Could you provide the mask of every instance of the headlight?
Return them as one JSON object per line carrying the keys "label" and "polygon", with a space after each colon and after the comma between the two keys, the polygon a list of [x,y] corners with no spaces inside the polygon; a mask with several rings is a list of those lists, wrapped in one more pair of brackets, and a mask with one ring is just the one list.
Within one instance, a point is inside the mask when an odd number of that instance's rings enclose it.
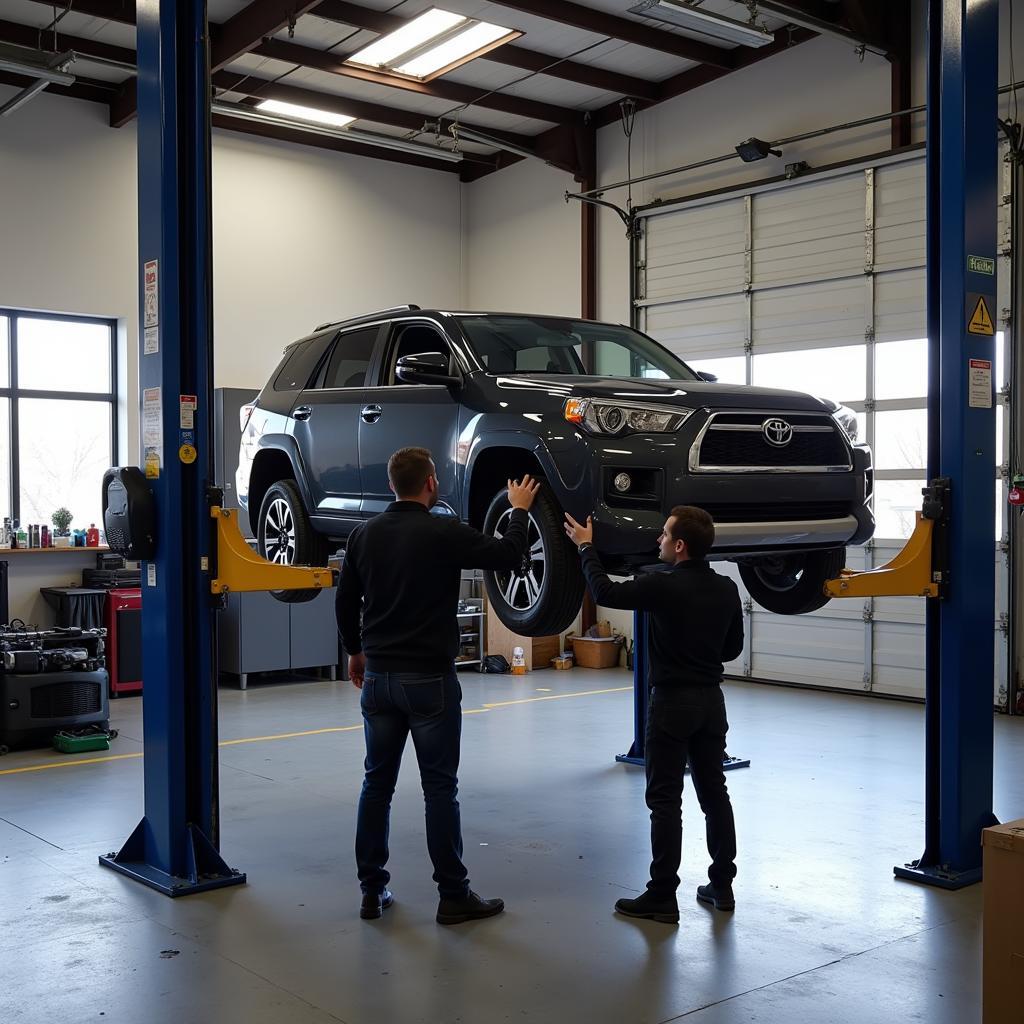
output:
{"label": "headlight", "polygon": [[840,424],[848,436],[851,442],[857,442],[859,425],[856,413],[851,409],[845,406],[840,406],[833,414],[833,418]]}
{"label": "headlight", "polygon": [[616,436],[631,433],[666,433],[674,431],[692,414],[692,410],[680,410],[610,402],[592,399],[570,398],[564,404],[564,416],[566,420],[582,427],[589,433],[611,436]]}

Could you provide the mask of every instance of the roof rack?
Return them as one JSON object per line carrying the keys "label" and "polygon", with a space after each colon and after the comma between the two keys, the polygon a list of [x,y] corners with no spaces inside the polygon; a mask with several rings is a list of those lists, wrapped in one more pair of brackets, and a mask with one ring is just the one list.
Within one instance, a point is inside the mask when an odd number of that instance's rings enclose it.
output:
{"label": "roof rack", "polygon": [[420,310],[421,306],[414,304],[406,304],[404,305],[394,306],[364,314],[354,318],[347,318],[339,321],[329,322],[319,325],[314,329],[317,332],[347,323],[356,322],[363,320],[376,318],[376,317],[395,313]]}

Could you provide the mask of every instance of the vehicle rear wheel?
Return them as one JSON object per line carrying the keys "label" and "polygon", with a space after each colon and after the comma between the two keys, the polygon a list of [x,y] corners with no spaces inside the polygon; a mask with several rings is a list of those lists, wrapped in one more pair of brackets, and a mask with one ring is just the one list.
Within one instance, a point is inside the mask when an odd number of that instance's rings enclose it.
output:
{"label": "vehicle rear wheel", "polygon": [[846,548],[823,550],[768,557],[755,561],[741,562],[738,567],[744,584],[754,601],[767,610],[779,614],[792,615],[812,612],[824,606],[831,599],[824,593],[824,583],[839,576],[846,563]]}
{"label": "vehicle rear wheel", "polygon": [[[583,599],[584,581],[576,552],[564,534],[562,510],[547,484],[543,483],[528,514],[528,549],[521,565],[514,570],[488,570],[483,573],[490,604],[501,622],[517,634],[534,637],[558,634],[570,626],[578,613]],[[484,533],[500,538],[507,528],[512,512],[506,490],[502,489],[493,499],[484,520]]]}
{"label": "vehicle rear wheel", "polygon": [[[306,514],[297,485],[291,480],[282,480],[275,483],[267,490],[260,509],[257,534],[259,554],[274,564],[293,566],[322,566],[326,564],[326,545],[323,538],[314,530]],[[320,589],[271,591],[272,596],[285,603],[303,603],[313,600],[321,593]]]}

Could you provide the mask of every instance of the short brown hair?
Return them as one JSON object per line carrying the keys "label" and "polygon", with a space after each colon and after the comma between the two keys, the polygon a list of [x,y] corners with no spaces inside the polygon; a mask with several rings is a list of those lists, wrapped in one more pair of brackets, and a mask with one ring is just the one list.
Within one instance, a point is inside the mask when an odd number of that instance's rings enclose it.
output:
{"label": "short brown hair", "polygon": [[405,447],[393,453],[389,459],[387,469],[389,481],[397,498],[405,498],[418,496],[435,470],[433,465],[431,453],[428,449],[420,447]]}
{"label": "short brown hair", "polygon": [[712,548],[715,538],[715,525],[712,516],[704,510],[695,506],[679,505],[671,508],[670,517],[674,520],[669,534],[674,541],[681,540],[686,544],[690,558],[703,559]]}

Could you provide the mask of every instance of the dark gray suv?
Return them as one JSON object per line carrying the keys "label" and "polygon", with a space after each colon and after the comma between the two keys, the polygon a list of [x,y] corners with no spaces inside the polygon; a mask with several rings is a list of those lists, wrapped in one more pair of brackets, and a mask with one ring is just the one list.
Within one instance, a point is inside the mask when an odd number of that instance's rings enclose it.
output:
{"label": "dark gray suv", "polygon": [[530,514],[530,552],[517,571],[487,573],[488,599],[502,622],[523,635],[549,635],[569,627],[579,610],[584,588],[577,557],[562,533],[563,510],[578,518],[594,513],[596,546],[610,572],[625,574],[655,559],[655,544],[667,512],[675,504],[697,504],[712,514],[718,526],[713,558],[735,561],[751,597],[768,610],[786,614],[810,612],[827,602],[821,585],[844,567],[846,545],[863,543],[873,535],[871,450],[856,442],[856,419],[852,411],[804,393],[717,384],[693,370],[652,339],[628,327],[552,316],[428,310],[404,306],[325,326],[287,348],[282,361],[254,403],[245,407],[237,484],[240,503],[250,512],[263,556],[284,564],[320,564],[357,524],[383,510],[391,501],[385,465],[392,451],[411,444],[430,448],[436,461],[441,499],[434,513],[455,517],[499,536],[509,514],[505,482],[528,471],[545,481]]}

